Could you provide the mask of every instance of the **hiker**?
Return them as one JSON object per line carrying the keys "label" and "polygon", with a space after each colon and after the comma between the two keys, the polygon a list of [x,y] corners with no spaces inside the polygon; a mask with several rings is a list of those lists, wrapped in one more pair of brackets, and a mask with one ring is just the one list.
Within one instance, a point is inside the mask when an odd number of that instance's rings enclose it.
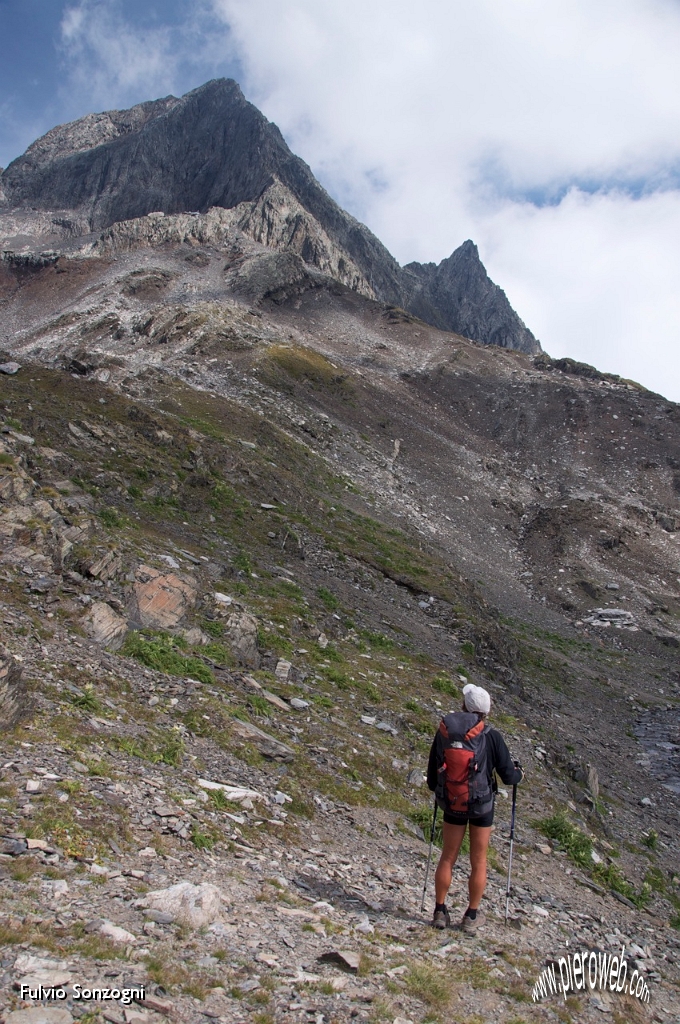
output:
{"label": "hiker", "polygon": [[496,783],[493,774],[495,770],[506,785],[517,785],[524,777],[518,761],[513,762],[501,734],[486,724],[491,702],[489,692],[469,682],[463,689],[463,710],[445,715],[431,746],[427,774],[427,783],[443,813],[443,846],[435,877],[436,904],[432,922],[434,928],[443,929],[451,926],[446,897],[452,881],[452,874],[468,825],[471,871],[468,884],[469,903],[459,927],[464,933],[475,934],[484,917],[479,908],[487,880],[487,853],[493,820]]}

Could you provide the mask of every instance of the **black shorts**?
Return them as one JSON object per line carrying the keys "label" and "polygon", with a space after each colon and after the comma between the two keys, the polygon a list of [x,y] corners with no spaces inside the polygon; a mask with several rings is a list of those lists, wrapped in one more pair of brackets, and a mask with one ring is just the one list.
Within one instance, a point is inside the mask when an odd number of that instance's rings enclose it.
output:
{"label": "black shorts", "polygon": [[494,807],[487,814],[476,817],[471,817],[467,815],[444,812],[443,819],[445,823],[457,825],[468,825],[478,827],[489,827],[493,824],[494,812]]}

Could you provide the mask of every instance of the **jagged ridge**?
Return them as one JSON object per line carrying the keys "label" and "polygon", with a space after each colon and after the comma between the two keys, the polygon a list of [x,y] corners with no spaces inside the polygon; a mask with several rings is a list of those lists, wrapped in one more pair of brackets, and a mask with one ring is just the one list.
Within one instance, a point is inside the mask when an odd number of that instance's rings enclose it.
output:
{"label": "jagged ridge", "polygon": [[270,246],[291,248],[306,261],[364,294],[404,307],[439,328],[457,331],[482,342],[536,353],[541,347],[513,310],[503,292],[489,280],[474,244],[466,243],[438,266],[413,264],[403,270],[379,240],[362,224],[339,207],[317,181],[308,166],[291,152],[278,129],[246,100],[236,82],[216,79],[178,99],[170,97],[123,110],[88,116],[47,133],[6,169],[0,178],[0,198],[6,210],[15,211],[28,207],[62,212],[55,226],[70,234],[84,215],[91,232],[157,212],[172,214],[255,205],[242,213],[239,229]]}

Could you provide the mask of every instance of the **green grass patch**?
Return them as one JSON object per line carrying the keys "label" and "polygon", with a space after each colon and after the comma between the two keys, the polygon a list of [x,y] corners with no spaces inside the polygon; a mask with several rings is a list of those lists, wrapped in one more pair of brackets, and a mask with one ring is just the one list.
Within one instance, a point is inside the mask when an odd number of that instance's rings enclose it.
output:
{"label": "green grass patch", "polygon": [[379,632],[373,632],[367,629],[361,629],[358,634],[369,643],[374,648],[388,652],[393,650],[396,645],[390,638]]}
{"label": "green grass patch", "polygon": [[137,632],[133,632],[128,635],[120,653],[134,658],[146,666],[168,674],[194,678],[204,683],[215,683],[213,674],[201,659],[184,654],[182,649],[187,646],[181,639],[162,633],[156,633],[148,636]]}
{"label": "green grass patch", "polygon": [[534,826],[547,837],[557,842],[573,862],[582,868],[589,868],[593,865],[592,856],[592,842],[580,829],[571,822],[563,811],[559,811],[551,816],[535,822]]}
{"label": "green grass patch", "polygon": [[651,898],[652,888],[648,881],[644,881],[639,891],[634,886],[627,880],[618,866],[614,864],[605,865],[600,864],[595,866],[593,876],[599,883],[627,898],[638,908],[645,906]]}
{"label": "green grass patch", "polygon": [[109,507],[100,509],[97,513],[103,524],[110,529],[123,527],[125,524],[125,519],[116,509]]}
{"label": "green grass patch", "polygon": [[317,595],[328,610],[332,612],[338,610],[340,606],[340,601],[332,592],[325,587],[319,587],[317,590]]}
{"label": "green grass patch", "polygon": [[143,738],[134,739],[127,737],[119,738],[113,741],[118,749],[128,754],[153,763],[164,763],[174,767],[181,765],[183,758],[185,746],[179,730],[173,728],[172,730],[158,731],[149,730]]}
{"label": "green grass patch", "polygon": [[447,677],[442,675],[443,676],[437,676],[432,682],[433,689],[440,693],[444,694],[458,700],[462,699],[462,695],[457,685],[452,680]]}
{"label": "green grass patch", "polygon": [[453,984],[448,967],[444,965],[439,967],[432,964],[412,963],[407,971],[403,976],[408,994],[424,1003],[433,1010],[443,1010],[448,1006],[453,994]]}

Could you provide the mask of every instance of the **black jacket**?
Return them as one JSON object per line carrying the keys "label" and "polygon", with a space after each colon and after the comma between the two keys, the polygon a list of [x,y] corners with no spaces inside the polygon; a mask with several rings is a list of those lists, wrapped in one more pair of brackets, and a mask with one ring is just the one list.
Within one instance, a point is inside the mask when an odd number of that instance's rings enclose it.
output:
{"label": "black jacket", "polygon": [[[521,769],[515,768],[507,746],[501,734],[489,726],[486,731],[488,753],[487,762],[487,770],[490,784],[491,785],[494,769],[505,785],[515,785],[522,781],[523,773]],[[433,793],[436,789],[438,776],[437,749],[437,737],[435,736],[430,752],[427,773],[427,785]]]}

